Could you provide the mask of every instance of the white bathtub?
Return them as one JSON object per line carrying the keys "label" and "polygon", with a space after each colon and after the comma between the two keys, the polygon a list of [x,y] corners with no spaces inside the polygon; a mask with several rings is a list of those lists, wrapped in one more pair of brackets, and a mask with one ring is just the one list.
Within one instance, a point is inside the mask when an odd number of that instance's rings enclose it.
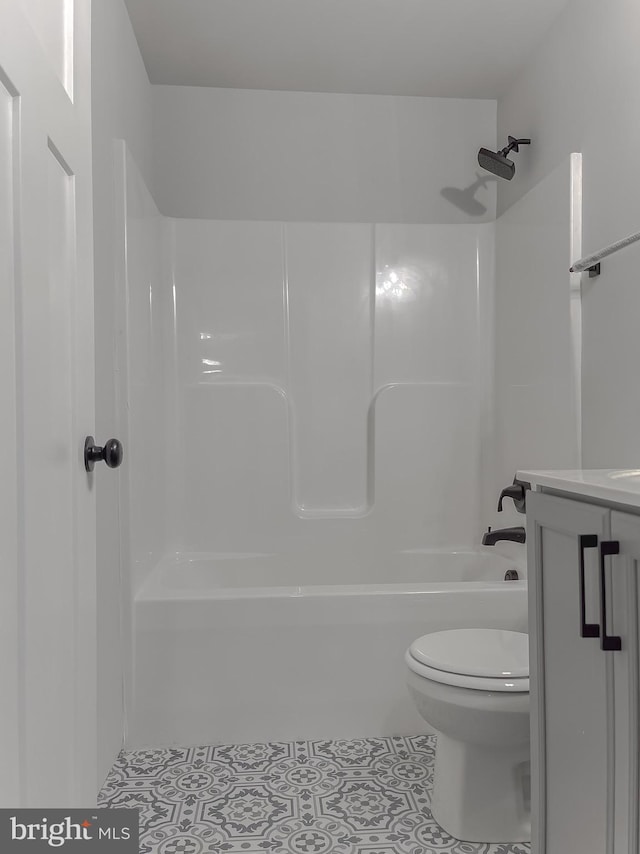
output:
{"label": "white bathtub", "polygon": [[408,551],[359,559],[345,555],[184,555],[163,560],[148,577],[136,597],[133,690],[130,703],[127,747],[137,747],[413,734],[427,730],[414,708],[406,689],[403,654],[410,642],[420,635],[445,628],[472,626],[526,630],[526,581],[504,582],[504,573],[516,564],[488,550],[480,552]]}

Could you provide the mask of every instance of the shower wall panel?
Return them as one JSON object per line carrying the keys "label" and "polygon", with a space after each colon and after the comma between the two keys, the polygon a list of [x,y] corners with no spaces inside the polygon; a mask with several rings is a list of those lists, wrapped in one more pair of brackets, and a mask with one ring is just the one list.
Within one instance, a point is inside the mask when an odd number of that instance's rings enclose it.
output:
{"label": "shower wall panel", "polygon": [[287,376],[286,315],[282,226],[276,223],[187,220],[169,220],[175,230],[175,264],[174,273],[176,289],[179,382],[182,387],[212,385],[222,382],[257,382],[284,385]]}
{"label": "shower wall panel", "polygon": [[372,398],[373,282],[374,275],[373,226],[358,224],[293,224],[285,227],[285,242],[288,299],[289,389],[292,405],[292,484],[294,509],[301,515],[312,517],[335,514],[361,516],[369,509],[367,497],[367,411]]}
{"label": "shower wall panel", "polygon": [[288,402],[282,391],[271,383],[223,382],[217,385],[206,383],[198,387],[188,386],[183,391],[182,403],[185,432],[183,550],[231,553],[278,551],[291,518],[290,501],[288,424]]}
{"label": "shower wall panel", "polygon": [[447,383],[404,383],[384,387],[376,397],[373,419],[375,423],[375,487],[372,505],[371,524],[380,548],[384,548],[389,540],[397,550],[465,546],[478,544],[481,528],[479,513],[479,427],[478,397],[474,385]]}
{"label": "shower wall panel", "polygon": [[479,504],[482,423],[491,404],[484,394],[490,367],[482,306],[492,295],[493,225],[429,226],[167,220],[165,243],[171,253],[169,290],[174,292],[174,434],[175,474],[169,514],[176,526],[172,540],[177,551],[239,553],[372,552],[378,549],[417,549],[477,543],[481,527]]}
{"label": "shower wall panel", "polygon": [[478,255],[491,247],[481,241],[487,230],[476,226],[398,225],[376,226],[375,383],[377,389],[394,382],[425,383],[463,383],[475,385],[478,378],[479,299],[481,285],[478,268]]}

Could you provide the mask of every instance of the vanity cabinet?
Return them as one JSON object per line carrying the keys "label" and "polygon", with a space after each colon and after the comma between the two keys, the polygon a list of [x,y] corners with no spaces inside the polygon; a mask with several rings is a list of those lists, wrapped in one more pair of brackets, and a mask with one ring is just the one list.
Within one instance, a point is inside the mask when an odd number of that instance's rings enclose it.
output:
{"label": "vanity cabinet", "polygon": [[545,492],[530,492],[527,498],[531,682],[533,854],[639,854],[638,824],[640,801],[639,774],[639,660],[638,621],[639,614],[638,577],[640,566],[640,508],[611,507],[582,496],[565,497]]}

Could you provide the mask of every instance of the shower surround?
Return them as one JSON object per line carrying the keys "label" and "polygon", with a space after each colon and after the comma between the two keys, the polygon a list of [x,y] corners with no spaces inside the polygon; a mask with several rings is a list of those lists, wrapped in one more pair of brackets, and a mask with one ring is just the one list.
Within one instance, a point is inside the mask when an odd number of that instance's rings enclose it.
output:
{"label": "shower surround", "polygon": [[177,449],[171,517],[177,521],[173,551],[215,553],[341,551],[353,552],[467,545],[476,540],[479,528],[480,442],[488,353],[482,352],[481,309],[490,297],[492,282],[492,226],[427,226],[167,220],[164,241],[170,255],[175,335],[173,444]]}
{"label": "shower surround", "polygon": [[366,556],[395,551],[468,547],[479,541],[483,479],[491,466],[493,269],[494,225],[428,225],[243,222],[171,219],[160,216],[133,161],[123,147],[120,151],[122,179],[119,364],[122,395],[128,403],[129,457],[126,515],[131,514],[130,539],[133,590],[137,591],[157,562],[168,554],[290,554],[327,553]]}
{"label": "shower surround", "polygon": [[494,224],[420,225],[373,223],[300,223],[175,219],[160,216],[125,146],[120,149],[122,246],[120,368],[129,409],[130,465],[122,496],[132,568],[124,594],[125,625],[132,627],[133,664],[125,675],[128,746],[394,734],[424,731],[403,684],[402,656],[408,643],[423,632],[469,624],[526,629],[525,585],[501,581],[513,563],[476,548],[482,526],[483,485],[490,481],[493,353]]}

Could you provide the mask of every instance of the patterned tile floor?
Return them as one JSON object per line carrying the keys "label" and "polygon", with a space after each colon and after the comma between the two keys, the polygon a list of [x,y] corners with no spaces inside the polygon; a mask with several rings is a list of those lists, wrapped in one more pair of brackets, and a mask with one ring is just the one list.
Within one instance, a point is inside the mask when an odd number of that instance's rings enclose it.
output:
{"label": "patterned tile floor", "polygon": [[140,808],[141,854],[365,854],[530,854],[528,844],[494,845],[459,842],[446,834],[434,821],[429,810],[435,741],[430,736],[217,746],[122,752],[100,794],[99,805]]}

